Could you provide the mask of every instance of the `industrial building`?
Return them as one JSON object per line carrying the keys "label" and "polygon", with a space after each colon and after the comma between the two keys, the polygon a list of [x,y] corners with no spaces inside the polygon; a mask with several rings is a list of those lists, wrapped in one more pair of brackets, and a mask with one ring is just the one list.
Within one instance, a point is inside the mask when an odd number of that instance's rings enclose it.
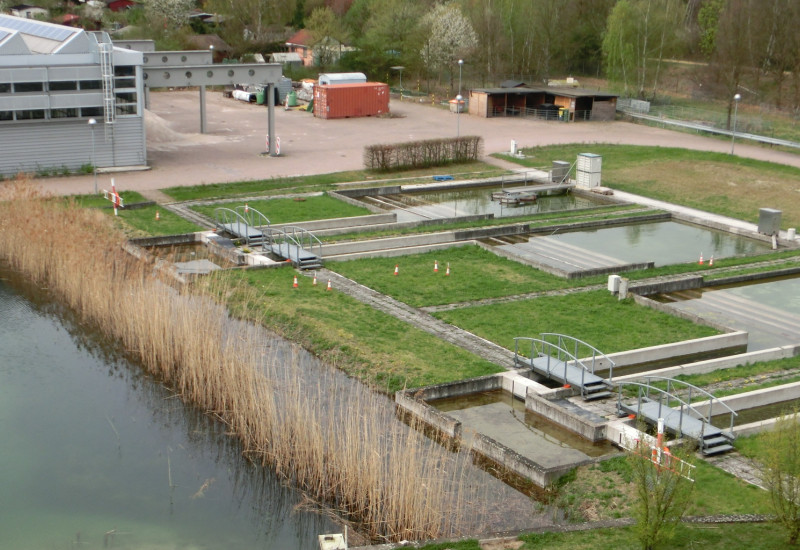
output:
{"label": "industrial building", "polygon": [[19,173],[59,173],[97,168],[144,166],[147,162],[146,154],[143,97],[143,53],[115,47],[105,32],[95,32],[7,15],[0,15],[0,149],[0,175],[6,177]]}

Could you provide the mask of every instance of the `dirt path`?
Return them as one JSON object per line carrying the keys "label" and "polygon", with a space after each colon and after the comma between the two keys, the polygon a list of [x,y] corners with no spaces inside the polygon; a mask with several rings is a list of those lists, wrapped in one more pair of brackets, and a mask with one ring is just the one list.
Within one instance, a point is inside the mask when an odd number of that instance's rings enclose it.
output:
{"label": "dirt path", "polygon": [[[281,141],[281,157],[264,156],[267,112],[264,107],[225,98],[219,92],[207,93],[208,134],[199,134],[198,91],[173,91],[151,93],[151,110],[146,117],[149,171],[115,173],[117,188],[144,191],[175,186],[263,179],[361,169],[364,146],[373,143],[386,143],[452,136],[456,134],[456,115],[446,110],[407,101],[391,102],[392,118],[319,119],[303,111],[276,109],[276,129]],[[461,114],[459,124],[462,135],[481,135],[484,139],[484,152],[488,154],[510,150],[510,140],[516,140],[519,147],[584,142],[590,151],[592,143],[611,143],[666,146],[722,152],[729,151],[729,143],[723,140],[623,122],[578,122],[569,124],[517,118],[484,118]],[[57,194],[89,193],[93,191],[93,178],[89,175],[35,180],[41,188]],[[800,167],[800,156],[742,143],[735,148],[738,155]],[[110,176],[102,173],[99,178],[104,185]]]}

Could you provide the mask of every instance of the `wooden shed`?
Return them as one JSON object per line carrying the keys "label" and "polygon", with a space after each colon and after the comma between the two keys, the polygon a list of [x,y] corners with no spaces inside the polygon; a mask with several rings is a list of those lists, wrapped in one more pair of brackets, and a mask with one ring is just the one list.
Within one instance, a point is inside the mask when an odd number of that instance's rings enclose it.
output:
{"label": "wooden shed", "polygon": [[617,95],[591,90],[584,90],[576,88],[538,88],[518,87],[510,88],[502,87],[498,88],[474,89],[469,91],[469,114],[484,117],[510,116],[535,117],[550,120],[574,121],[581,120],[609,121],[615,118]]}

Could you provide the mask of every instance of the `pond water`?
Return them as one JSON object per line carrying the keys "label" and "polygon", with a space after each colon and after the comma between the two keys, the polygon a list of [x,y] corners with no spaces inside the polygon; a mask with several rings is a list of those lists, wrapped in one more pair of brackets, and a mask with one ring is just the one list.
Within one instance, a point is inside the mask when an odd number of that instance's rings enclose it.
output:
{"label": "pond water", "polygon": [[[792,414],[793,408],[797,405],[795,401],[785,401],[757,407],[753,407],[737,411],[737,415],[734,419],[734,426],[738,426],[770,419],[778,417],[784,414]],[[717,427],[725,429],[730,429],[730,414],[724,414],[714,415],[711,419],[712,424]]]}
{"label": "pond water", "polygon": [[626,263],[654,262],[656,267],[673,264],[699,261],[701,254],[706,262],[712,257],[719,258],[768,252],[772,248],[767,243],[703,227],[670,221],[631,224],[622,226],[555,234],[546,237],[547,239],[622,260]]}
{"label": "pond water", "polygon": [[709,319],[734,329],[748,331],[748,351],[752,351],[800,343],[800,277],[765,280],[733,286],[708,288],[662,295],[655,297],[670,307],[683,311],[687,311],[703,318]]}
{"label": "pond water", "polygon": [[273,475],[244,461],[222,426],[182,404],[180,400],[115,353],[103,339],[87,331],[46,303],[35,303],[6,284],[9,273],[0,272],[0,304],[0,438],[3,442],[3,467],[0,471],[0,547],[21,550],[50,548],[197,549],[313,548],[318,534],[342,531],[324,516],[310,511],[293,511],[302,500],[295,491],[286,488]]}
{"label": "pond water", "polygon": [[539,197],[535,203],[525,203],[514,206],[505,205],[491,199],[491,192],[502,190],[498,187],[484,188],[465,188],[454,190],[393,195],[392,198],[407,206],[392,211],[397,212],[398,222],[416,221],[424,219],[493,214],[496,218],[532,215],[538,213],[590,208],[604,203],[596,202],[584,197],[579,197],[569,194]]}

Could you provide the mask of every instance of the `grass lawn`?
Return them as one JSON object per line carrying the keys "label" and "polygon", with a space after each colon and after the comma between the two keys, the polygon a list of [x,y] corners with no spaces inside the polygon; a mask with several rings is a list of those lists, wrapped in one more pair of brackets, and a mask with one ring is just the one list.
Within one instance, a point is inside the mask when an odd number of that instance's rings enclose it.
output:
{"label": "grass lawn", "polygon": [[503,369],[439,338],[417,329],[404,322],[361,303],[335,290],[325,291],[327,281],[320,281],[315,288],[308,277],[298,276],[298,289],[292,287],[295,271],[287,268],[270,269],[229,272],[219,276],[229,278],[235,289],[229,296],[229,307],[234,312],[251,318],[315,353],[327,362],[384,391],[393,392],[406,386],[413,387],[491,374]]}
{"label": "grass lawn", "polygon": [[366,170],[350,171],[316,175],[237,182],[231,183],[173,187],[160,190],[177,201],[218,199],[240,196],[268,195],[287,191],[302,192],[329,190],[342,183],[359,182],[369,185],[389,184],[390,180],[411,179],[422,181],[430,181],[431,176],[445,174],[459,176],[455,179],[465,179],[469,177],[492,177],[506,172],[493,166],[480,162],[474,162],[456,165],[398,172],[386,173]]}
{"label": "grass lawn", "polygon": [[[372,213],[369,209],[340,201],[325,194],[326,195],[306,197],[301,200],[296,200],[289,198],[281,198],[249,201],[248,206],[262,213],[274,224],[359,216],[368,215]],[[219,207],[233,208],[234,204],[228,203],[208,205],[197,205],[192,207],[193,210],[210,218],[214,219],[214,210]]]}
{"label": "grass lawn", "polygon": [[562,296],[549,296],[506,303],[472,307],[436,313],[438,318],[467,330],[507,348],[514,350],[514,337],[537,337],[542,331],[566,334],[587,342],[606,354],[720,334],[717,330],[650,309],[636,304],[631,300],[621,301],[605,290],[569,294]]}
{"label": "grass lawn", "polygon": [[792,167],[717,153],[647,146],[570,144],[563,146],[550,146],[527,149],[523,151],[530,158],[518,159],[503,157],[526,166],[549,166],[552,160],[573,161],[580,152],[590,152],[602,155],[603,185],[629,192],[752,222],[758,222],[759,208],[775,208],[782,211],[782,228],[797,227],[800,223],[800,197],[797,182],[800,178],[800,169]]}
{"label": "grass lawn", "polygon": [[[416,307],[453,303],[539,291],[558,289],[580,284],[548,274],[517,262],[500,257],[475,245],[466,245],[427,253],[391,258],[373,258],[327,263],[326,267],[373,289]],[[438,261],[439,271],[434,273],[435,261]],[[395,277],[394,270],[397,264],[400,273]],[[445,275],[449,263],[450,275]]]}
{"label": "grass lawn", "polygon": [[[129,209],[124,208],[118,209],[118,215],[115,219],[126,234],[131,237],[166,235],[188,233],[203,230],[199,226],[180,217],[170,211],[156,205],[151,205],[143,208]],[[80,205],[87,208],[99,208],[109,215],[114,216],[110,201],[104,198],[102,194],[97,195],[91,194],[70,197]],[[119,193],[123,200],[123,204],[132,204],[147,201],[136,191],[123,191]],[[155,220],[158,211],[160,220]]]}

